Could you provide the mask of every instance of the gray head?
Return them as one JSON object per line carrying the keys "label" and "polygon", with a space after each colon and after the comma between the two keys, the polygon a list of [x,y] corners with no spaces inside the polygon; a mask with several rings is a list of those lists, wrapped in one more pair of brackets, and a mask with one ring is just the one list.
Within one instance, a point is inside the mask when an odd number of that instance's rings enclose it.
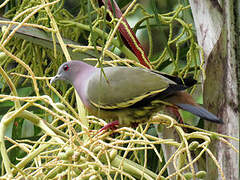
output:
{"label": "gray head", "polygon": [[51,79],[50,84],[51,84],[57,80],[67,80],[73,83],[74,79],[80,75],[78,74],[82,74],[85,73],[89,71],[91,71],[91,69],[95,69],[96,68],[92,66],[85,63],[81,61],[73,60],[75,61],[69,61],[64,63],[60,66],[56,75]]}

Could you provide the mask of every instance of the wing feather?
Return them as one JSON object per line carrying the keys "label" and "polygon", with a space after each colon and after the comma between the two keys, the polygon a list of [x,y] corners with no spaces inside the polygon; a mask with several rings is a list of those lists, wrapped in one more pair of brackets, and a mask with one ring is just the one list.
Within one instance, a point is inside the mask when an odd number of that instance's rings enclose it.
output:
{"label": "wing feather", "polygon": [[105,109],[115,109],[124,108],[132,105],[148,97],[153,95],[158,94],[164,91],[171,85],[177,84],[175,82],[161,75],[150,70],[135,67],[131,68],[127,67],[107,67],[102,69],[106,76],[104,76],[100,69],[89,78],[88,86],[87,91],[88,99],[94,106]]}

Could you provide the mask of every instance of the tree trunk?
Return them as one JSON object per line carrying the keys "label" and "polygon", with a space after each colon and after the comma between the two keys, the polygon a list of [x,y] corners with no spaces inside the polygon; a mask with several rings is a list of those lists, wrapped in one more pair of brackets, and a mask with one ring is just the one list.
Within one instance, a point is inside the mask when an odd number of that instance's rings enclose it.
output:
{"label": "tree trunk", "polygon": [[[237,58],[239,58],[239,36],[236,31],[238,30],[237,25],[239,22],[239,15],[240,9],[239,0],[222,0],[222,5],[216,0],[190,0],[190,4],[191,6],[197,33],[198,42],[204,51],[206,78],[204,81],[203,94],[205,107],[210,111],[216,114],[223,119],[224,124],[217,125],[212,123],[206,123],[206,129],[239,138],[239,123],[238,100],[237,74],[236,70],[237,64]],[[211,144],[210,150],[213,152],[219,163],[227,180],[233,180],[238,179],[239,169],[239,155],[231,149],[225,144],[218,140]],[[216,179],[222,179],[218,169],[210,157],[207,157],[207,180]],[[237,148],[239,148],[238,142],[226,139],[229,141]]]}

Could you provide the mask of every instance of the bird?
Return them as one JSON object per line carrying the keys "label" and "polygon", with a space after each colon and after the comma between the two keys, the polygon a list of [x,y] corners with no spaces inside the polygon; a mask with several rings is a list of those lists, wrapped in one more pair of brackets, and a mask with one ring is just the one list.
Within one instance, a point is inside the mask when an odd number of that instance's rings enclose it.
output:
{"label": "bird", "polygon": [[64,63],[60,66],[57,73],[50,81],[51,84],[58,80],[68,81],[73,85],[85,107],[89,113],[95,116],[111,122],[102,129],[112,128],[116,126],[123,127],[136,126],[136,124],[147,122],[151,117],[161,111],[164,106],[171,106],[182,109],[202,118],[215,123],[222,123],[222,120],[195,102],[190,94],[183,90],[185,90],[198,82],[192,78],[180,78],[157,71],[144,68],[123,66],[107,67],[98,68],[79,60],[72,60]]}

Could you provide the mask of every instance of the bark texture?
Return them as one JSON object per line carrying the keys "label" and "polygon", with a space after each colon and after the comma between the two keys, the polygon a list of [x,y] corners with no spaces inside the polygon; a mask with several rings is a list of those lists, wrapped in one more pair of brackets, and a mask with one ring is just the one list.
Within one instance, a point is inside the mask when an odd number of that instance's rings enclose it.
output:
{"label": "bark texture", "polygon": [[[239,39],[237,36],[237,21],[236,12],[240,11],[239,6],[235,6],[240,1],[230,0],[223,0],[220,5],[218,0],[190,0],[190,4],[192,9],[199,45],[203,47],[206,64],[205,62],[206,79],[204,81],[203,94],[205,107],[210,111],[216,114],[223,119],[224,123],[223,125],[218,125],[210,123],[206,123],[206,129],[239,138],[239,120],[238,97],[237,74],[237,54],[239,54]],[[234,180],[238,179],[239,171],[239,154],[235,152],[225,144],[220,141],[215,141],[210,147],[217,159],[227,180]],[[207,157],[207,179],[222,179],[216,166],[211,158]],[[239,149],[239,144],[235,141],[230,141],[235,147]]]}

